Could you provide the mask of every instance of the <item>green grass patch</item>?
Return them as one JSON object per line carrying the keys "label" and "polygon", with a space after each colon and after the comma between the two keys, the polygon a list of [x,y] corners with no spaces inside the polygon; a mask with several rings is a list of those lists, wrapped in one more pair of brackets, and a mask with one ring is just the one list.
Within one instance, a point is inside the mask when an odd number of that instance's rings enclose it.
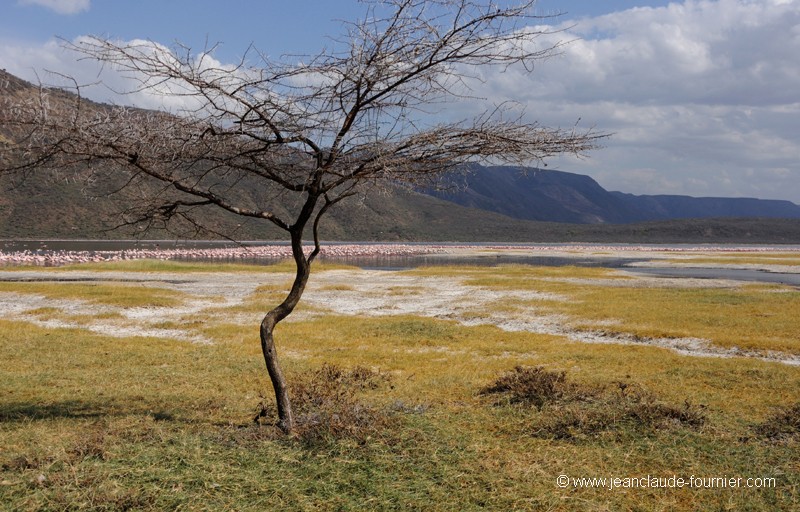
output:
{"label": "green grass patch", "polygon": [[[252,335],[211,346],[197,346],[164,340],[114,339],[73,330],[48,330],[20,323],[2,322],[0,354],[9,369],[0,383],[0,432],[5,444],[0,456],[0,509],[147,510],[190,508],[201,502],[207,509],[378,510],[413,509],[438,510],[521,509],[586,510],[607,509],[690,510],[729,507],[760,510],[790,509],[797,503],[796,438],[773,442],[754,433],[757,426],[773,420],[776,408],[789,407],[800,384],[798,369],[759,362],[685,358],[657,349],[576,345],[555,339],[426,319],[368,319],[328,317],[279,326],[279,347],[307,430],[298,440],[282,437],[265,417],[262,427],[251,422],[263,404],[268,410],[271,402],[259,352],[255,326],[241,326]],[[562,489],[555,485],[556,476],[669,475],[677,474],[777,477],[776,489],[615,491]],[[541,408],[496,404],[479,393],[521,362],[530,363],[532,353],[536,363],[569,376]],[[681,423],[683,402],[705,405],[703,424]],[[615,396],[606,388],[619,380],[654,392]],[[422,343],[449,351],[414,351]],[[517,348],[512,357],[490,357]],[[309,357],[297,359],[290,354],[302,351]]]}

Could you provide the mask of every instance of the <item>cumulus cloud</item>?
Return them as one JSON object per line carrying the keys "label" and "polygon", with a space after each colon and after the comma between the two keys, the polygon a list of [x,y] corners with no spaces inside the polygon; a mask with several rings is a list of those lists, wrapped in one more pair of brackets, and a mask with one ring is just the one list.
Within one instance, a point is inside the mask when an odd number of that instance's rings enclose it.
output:
{"label": "cumulus cloud", "polygon": [[52,10],[60,14],[76,14],[76,13],[89,10],[90,6],[91,0],[19,0],[19,3],[23,5],[38,5]]}
{"label": "cumulus cloud", "polygon": [[[196,110],[202,106],[199,99],[187,93],[184,85],[173,80],[151,79],[139,72],[123,69],[113,64],[104,64],[95,60],[83,58],[77,52],[67,49],[62,42],[52,40],[40,45],[8,42],[0,45],[0,66],[13,74],[33,83],[72,89],[77,85],[82,95],[95,101],[175,112]],[[178,61],[172,50],[166,46],[152,41],[136,39],[116,42],[144,56],[156,56],[163,61],[177,66]],[[216,72],[225,79],[234,80],[241,76],[240,72],[233,73],[235,66],[222,63],[209,54],[200,54],[195,57],[202,69],[210,73]],[[82,36],[70,41],[72,45],[92,44],[94,38]]]}
{"label": "cumulus cloud", "polygon": [[626,99],[631,102],[665,104],[684,103],[768,106],[795,101],[800,87],[800,69],[796,57],[800,48],[800,3],[796,1],[754,1],[738,0],[700,1],[687,0],[660,8],[638,8],[590,19],[581,20],[574,26],[567,24],[551,28],[565,30],[547,37],[577,39],[565,49],[565,58],[543,66],[541,79],[550,86],[546,92],[581,102]]}
{"label": "cumulus cloud", "polygon": [[542,63],[531,76],[513,68],[500,75],[484,76],[485,84],[478,86],[478,92],[493,102],[512,100],[522,103],[529,115],[548,124],[565,125],[582,118],[581,124],[614,133],[606,148],[593,153],[588,161],[562,157],[549,166],[590,174],[608,188],[640,193],[670,193],[769,197],[800,201],[800,137],[800,31],[800,0],[688,0],[659,8],[644,7],[538,28],[552,32],[537,41],[541,45],[570,41],[560,56]]}

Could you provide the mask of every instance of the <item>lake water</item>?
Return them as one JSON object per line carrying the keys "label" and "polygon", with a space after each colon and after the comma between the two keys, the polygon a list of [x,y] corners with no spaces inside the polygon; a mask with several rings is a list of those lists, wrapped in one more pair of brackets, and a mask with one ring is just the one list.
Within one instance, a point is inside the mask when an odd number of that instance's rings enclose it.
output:
{"label": "lake water", "polygon": [[388,270],[400,270],[422,266],[435,265],[493,266],[505,264],[526,264],[542,266],[569,266],[610,268],[659,277],[714,279],[724,279],[744,281],[783,284],[800,287],[800,274],[783,273],[744,269],[708,268],[650,267],[632,267],[628,265],[642,261],[650,261],[643,258],[613,258],[596,256],[568,257],[498,255],[470,257],[448,255],[430,255],[406,257],[373,258],[357,258],[341,259],[342,263],[354,265],[367,269]]}
{"label": "lake water", "polygon": [[[586,254],[576,254],[568,256],[554,256],[538,254],[522,254],[518,252],[507,254],[469,255],[451,254],[383,255],[336,257],[322,258],[327,261],[352,265],[367,269],[388,270],[399,270],[431,265],[495,266],[505,264],[525,264],[545,266],[564,266],[569,265],[620,269],[653,276],[722,279],[786,284],[800,287],[800,274],[770,272],[754,270],[715,268],[637,267],[629,265],[652,259],[643,254],[641,258],[633,257],[612,257],[586,251]],[[30,251],[39,255],[57,251],[123,251],[135,249],[185,249],[230,248],[242,246],[289,245],[284,242],[245,242],[239,243],[216,241],[162,241],[116,240],[105,241],[87,240],[29,240],[25,241],[0,241],[0,252]],[[581,248],[596,248],[624,250],[632,248],[648,248],[656,250],[681,249],[734,249],[734,246],[714,245],[704,246],[682,245],[650,245],[646,246],[623,244],[579,244]],[[544,247],[569,249],[578,246],[570,244],[454,244],[403,243],[394,245],[420,245],[488,247],[529,247],[533,249]],[[253,264],[267,264],[275,262],[275,258],[231,258],[213,260]],[[774,246],[766,248],[791,251],[800,250],[800,246]],[[351,245],[370,245],[366,243],[347,243]],[[197,258],[186,258],[197,262]]]}
{"label": "lake water", "polygon": [[783,284],[800,287],[800,274],[772,272],[758,270],[742,269],[708,268],[696,268],[650,267],[644,268],[638,267],[627,269],[632,272],[662,277],[673,277],[711,279],[728,279],[732,280]]}

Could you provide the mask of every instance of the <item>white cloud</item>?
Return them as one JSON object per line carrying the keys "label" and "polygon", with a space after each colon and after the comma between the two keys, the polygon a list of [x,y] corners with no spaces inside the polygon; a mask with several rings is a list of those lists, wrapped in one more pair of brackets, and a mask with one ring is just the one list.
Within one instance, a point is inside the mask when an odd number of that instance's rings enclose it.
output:
{"label": "white cloud", "polygon": [[549,167],[590,174],[606,187],[635,193],[678,193],[696,195],[726,195],[782,198],[800,202],[800,62],[800,0],[688,0],[659,8],[637,8],[549,27],[556,33],[538,39],[539,45],[574,39],[561,56],[541,63],[532,75],[513,69],[503,74],[483,77],[486,85],[478,85],[478,94],[496,102],[514,100],[521,102],[529,116],[550,125],[569,126],[581,117],[581,124],[614,133],[604,149],[592,153],[587,161],[565,157],[552,162]]}
{"label": "white cloud", "polygon": [[[141,93],[134,93],[130,95],[121,95],[120,91],[130,91],[136,84],[108,66],[103,66],[93,60],[79,60],[76,54],[63,48],[60,42],[53,40],[38,45],[8,43],[0,44],[0,65],[9,72],[26,80],[50,86],[73,87],[76,83],[81,86],[82,94],[96,101],[113,103],[138,104],[144,108],[158,108],[162,105],[157,99]],[[66,77],[71,77],[74,82]]]}
{"label": "white cloud", "polygon": [[[750,2],[742,0],[697,1],[688,0],[681,4],[673,3],[661,8],[639,8],[582,20],[574,26],[572,20],[550,29],[563,31],[539,38],[539,44],[575,39],[572,44],[567,45],[561,57],[549,60],[538,67],[532,79],[538,85],[533,91],[516,88],[504,92],[529,98],[533,94],[582,102],[605,100],[653,103],[657,104],[684,103],[752,105],[782,104],[788,100],[795,99],[800,88],[800,66],[796,57],[800,52],[800,2]],[[503,82],[509,85],[519,84],[521,76],[513,76]]]}
{"label": "white cloud", "polygon": [[[116,104],[132,105],[142,108],[172,111],[195,110],[201,106],[198,99],[186,93],[181,84],[170,80],[150,80],[142,73],[123,70],[112,64],[104,64],[92,59],[80,59],[81,55],[65,48],[62,43],[52,40],[40,45],[32,45],[25,43],[4,42],[0,39],[0,67],[21,78],[36,83],[73,89],[76,84],[81,87],[81,94],[95,101]],[[144,55],[156,55],[165,62],[178,63],[171,49],[161,44],[145,40],[132,40],[116,43],[127,46]],[[224,64],[207,54],[201,54],[196,57],[202,69],[209,73],[217,72],[226,79],[236,80],[242,73],[233,73],[234,66]],[[93,40],[89,37],[78,37],[70,44],[79,45]]]}
{"label": "white cloud", "polygon": [[52,10],[60,14],[75,14],[79,12],[89,10],[90,6],[91,0],[18,0],[21,5],[38,5]]}

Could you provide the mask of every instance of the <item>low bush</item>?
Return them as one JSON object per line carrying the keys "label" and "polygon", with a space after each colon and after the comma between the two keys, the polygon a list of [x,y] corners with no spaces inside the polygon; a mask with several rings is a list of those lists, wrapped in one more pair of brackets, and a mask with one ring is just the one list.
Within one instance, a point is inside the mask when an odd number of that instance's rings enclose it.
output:
{"label": "low bush", "polygon": [[537,437],[557,439],[572,439],[609,433],[619,433],[627,429],[642,430],[660,430],[678,427],[698,428],[705,423],[704,407],[692,404],[688,399],[681,405],[666,403],[654,394],[638,384],[621,382],[594,386],[569,382],[566,372],[549,370],[543,367],[519,367],[505,373],[479,392],[483,395],[499,395],[504,398],[494,405],[510,405],[535,406],[539,411],[529,426],[531,434]]}
{"label": "low bush", "polygon": [[775,442],[790,442],[800,439],[800,401],[792,406],[781,410],[763,422],[754,427],[755,433],[762,438]]}
{"label": "low bush", "polygon": [[494,394],[502,396],[511,404],[520,404],[531,405],[540,408],[547,403],[555,402],[564,399],[571,399],[576,390],[575,385],[566,381],[566,372],[560,371],[550,371],[541,366],[533,367],[518,366],[511,371],[504,373],[490,385],[481,390],[479,394],[486,395]]}
{"label": "low bush", "polygon": [[[390,379],[388,375],[368,368],[357,366],[350,369],[344,369],[335,365],[325,364],[319,368],[293,377],[290,390],[296,427],[295,432],[298,438],[304,441],[315,441],[327,438],[350,438],[363,442],[380,431],[388,428],[392,415],[388,410],[379,408],[365,402],[360,395],[369,390],[374,390],[388,383]],[[264,418],[275,418],[274,405],[262,401],[255,419],[260,422]]]}

